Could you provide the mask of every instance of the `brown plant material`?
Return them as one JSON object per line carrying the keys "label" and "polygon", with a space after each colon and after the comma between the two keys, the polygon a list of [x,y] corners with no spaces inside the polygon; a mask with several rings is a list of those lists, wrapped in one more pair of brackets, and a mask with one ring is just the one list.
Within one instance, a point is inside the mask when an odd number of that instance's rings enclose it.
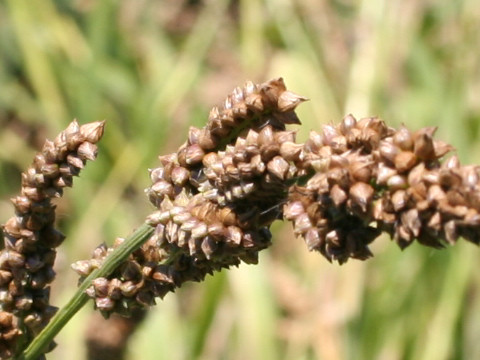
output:
{"label": "brown plant material", "polygon": [[54,227],[55,215],[55,206],[51,200],[61,196],[64,188],[72,186],[73,177],[78,175],[87,160],[95,159],[97,150],[96,143],[103,134],[104,122],[96,122],[80,126],[74,121],[52,141],[47,140],[42,149],[35,157],[31,166],[22,175],[22,187],[20,195],[12,199],[15,210],[15,216],[11,217],[3,227],[4,248],[0,252],[0,331],[0,358],[10,357],[14,353],[20,336],[24,335],[24,341],[29,341],[46,325],[58,308],[49,304],[50,282],[55,278],[53,267],[56,253],[54,249],[63,242],[65,236]]}
{"label": "brown plant material", "polygon": [[[352,115],[347,115],[338,126],[325,125],[320,133],[312,131],[305,144],[296,144],[294,132],[286,130],[286,124],[299,124],[294,108],[306,99],[287,90],[281,78],[258,85],[249,82],[228,96],[223,106],[212,110],[206,126],[201,129],[191,128],[186,142],[174,153],[160,157],[161,166],[150,171],[152,185],[145,191],[157,210],[147,217],[147,223],[155,228],[154,235],[108,278],[97,278],[87,292],[105,316],[115,312],[128,315],[135,307],[150,305],[187,281],[202,281],[207,274],[244,262],[256,264],[259,251],[270,246],[270,225],[274,220],[284,218],[292,222],[297,236],[303,237],[309,250],[318,251],[330,261],[346,262],[350,258],[364,260],[372,256],[368,245],[383,232],[389,234],[400,247],[405,248],[415,240],[425,245],[438,248],[456,241],[460,236],[475,243],[479,243],[480,205],[479,166],[461,166],[455,155],[441,164],[440,159],[452,149],[449,145],[432,138],[436,128],[426,128],[413,132],[404,127],[397,130],[389,127],[378,118],[364,118],[357,121]],[[83,278],[99,267],[111,249],[102,244],[95,251],[92,259],[77,262],[72,266]]]}
{"label": "brown plant material", "polygon": [[[297,149],[281,148],[283,143],[295,144],[295,133],[285,130],[285,125],[300,123],[293,109],[306,99],[286,90],[282,79],[276,79],[259,85],[247,82],[243,88],[236,88],[227,98],[221,108],[212,108],[207,124],[203,129],[190,128],[187,141],[174,153],[160,157],[161,167],[151,170],[152,186],[146,191],[150,200],[158,209],[146,219],[148,223],[156,229],[154,235],[137,251],[111,277],[96,279],[87,293],[95,299],[96,307],[106,315],[115,312],[127,314],[135,307],[152,305],[157,297],[161,297],[188,281],[202,281],[207,274],[244,262],[257,263],[259,251],[269,246],[271,237],[269,226],[273,221],[281,216],[281,204],[287,200],[288,186],[287,180],[299,172],[293,163],[285,159],[282,153],[294,157]],[[110,250],[103,245],[96,250],[92,259],[75,263],[73,267],[83,278],[100,265]]]}
{"label": "brown plant material", "polygon": [[479,184],[480,168],[476,166],[461,166],[456,155],[442,163],[438,160],[453,148],[443,142],[432,139],[436,128],[424,128],[412,133],[404,127],[397,130],[387,127],[384,122],[376,118],[365,118],[358,121],[349,115],[337,127],[325,126],[323,133],[312,133],[299,156],[305,160],[301,166],[316,173],[302,186],[295,186],[290,189],[289,201],[284,208],[284,216],[293,222],[296,234],[302,236],[311,250],[318,250],[329,260],[336,260],[342,263],[350,258],[365,259],[371,256],[368,246],[381,232],[387,232],[403,250],[415,240],[425,245],[441,249],[446,243],[454,243],[460,236],[474,243],[479,244],[478,227],[480,223],[480,188]]}

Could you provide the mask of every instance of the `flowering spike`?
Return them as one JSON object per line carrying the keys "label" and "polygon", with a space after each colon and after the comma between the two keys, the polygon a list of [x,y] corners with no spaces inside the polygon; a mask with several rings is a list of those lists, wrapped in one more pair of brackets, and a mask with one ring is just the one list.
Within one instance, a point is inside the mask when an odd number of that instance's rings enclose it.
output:
{"label": "flowering spike", "polygon": [[[25,341],[29,341],[44,327],[57,309],[49,305],[49,284],[54,278],[53,264],[56,253],[54,249],[62,243],[65,237],[62,233],[54,228],[55,208],[51,200],[62,195],[64,187],[72,186],[73,176],[77,176],[87,160],[93,160],[96,156],[97,148],[95,144],[103,134],[104,121],[80,126],[75,119],[52,141],[47,140],[42,149],[35,157],[32,164],[22,175],[22,184],[21,195],[13,199],[16,215],[8,220],[3,228],[4,249],[0,251],[0,293],[9,294],[0,298],[0,306],[3,310],[0,314],[1,341],[0,348],[0,358],[12,353],[16,342],[22,333],[25,337]],[[79,266],[78,270],[85,273],[91,269]],[[24,327],[16,328],[23,323]],[[5,330],[9,334],[7,339]]]}
{"label": "flowering spike", "polygon": [[[456,241],[459,235],[478,244],[478,227],[480,223],[480,171],[478,167],[462,167],[455,155],[441,164],[439,159],[451,150],[450,146],[433,138],[435,128],[427,128],[412,132],[404,126],[397,130],[389,127],[381,119],[369,117],[358,120],[348,114],[339,125],[324,125],[321,132],[312,131],[305,144],[295,143],[295,133],[286,130],[286,125],[300,123],[294,111],[295,107],[307,99],[287,90],[282,77],[258,85],[248,82],[241,88],[235,88],[221,106],[212,108],[205,128],[190,128],[186,142],[175,152],[160,157],[161,166],[150,171],[152,185],[145,191],[157,209],[146,220],[155,230],[153,236],[107,279],[94,283],[86,293],[96,301],[97,307],[107,315],[113,312],[128,313],[134,308],[150,305],[187,281],[202,281],[207,274],[245,262],[257,263],[259,251],[269,246],[271,238],[270,227],[273,221],[283,217],[292,222],[295,234],[303,238],[309,250],[319,251],[328,261],[344,263],[351,258],[365,260],[373,255],[367,246],[384,231],[403,249],[415,241],[437,248]],[[39,191],[34,184],[46,182],[33,171],[24,175],[25,190],[23,196],[13,200],[17,209],[28,209],[29,199],[46,197],[44,190]],[[84,278],[91,269],[97,268],[109,251],[103,248],[90,261],[77,263],[75,270]],[[58,169],[65,178],[81,164],[71,158],[68,169]],[[47,163],[51,153],[45,152]]]}

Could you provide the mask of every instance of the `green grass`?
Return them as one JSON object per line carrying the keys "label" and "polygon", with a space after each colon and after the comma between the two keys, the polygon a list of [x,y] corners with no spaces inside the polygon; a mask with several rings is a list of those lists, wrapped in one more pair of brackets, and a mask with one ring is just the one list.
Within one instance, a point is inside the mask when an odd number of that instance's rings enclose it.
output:
{"label": "green grass", "polygon": [[[480,163],[480,107],[478,99],[480,79],[480,3],[472,0],[444,1],[248,0],[224,1],[164,1],[7,0],[0,3],[0,163],[0,222],[6,221],[13,210],[7,200],[18,191],[20,175],[46,136],[53,137],[74,117],[83,123],[107,118],[107,125],[98,160],[90,164],[59,203],[58,224],[68,237],[59,254],[52,302],[60,306],[67,301],[77,281],[68,264],[88,256],[98,243],[129,234],[152,209],[142,191],[149,184],[147,168],[157,166],[157,154],[171,152],[183,142],[189,125],[203,125],[210,107],[220,102],[231,89],[249,79],[259,82],[282,75],[290,89],[311,99],[297,110],[303,124],[297,137],[304,139],[310,130],[339,120],[349,112],[359,117],[377,115],[395,127],[403,123],[412,129],[438,125],[437,137],[454,144],[463,163]],[[132,341],[129,359],[393,359],[479,359],[480,279],[474,268],[480,249],[464,242],[440,252],[415,245],[402,252],[387,238],[378,239],[373,246],[376,257],[364,263],[353,261],[341,267],[327,263],[319,254],[308,253],[302,241],[294,239],[288,225],[275,224],[274,245],[262,255],[260,266],[245,266],[208,278],[205,283],[189,285],[159,302]],[[88,328],[88,311],[84,310],[69,324],[57,339],[59,346],[48,359],[83,359],[82,332]]]}

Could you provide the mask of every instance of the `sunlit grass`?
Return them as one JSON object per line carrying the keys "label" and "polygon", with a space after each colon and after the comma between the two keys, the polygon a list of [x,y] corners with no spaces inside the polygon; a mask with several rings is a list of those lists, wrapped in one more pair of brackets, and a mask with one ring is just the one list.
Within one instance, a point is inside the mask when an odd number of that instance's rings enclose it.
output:
{"label": "sunlit grass", "polygon": [[[12,210],[7,200],[18,190],[19,172],[28,165],[43,136],[53,136],[75,117],[81,122],[108,119],[97,162],[91,163],[59,205],[58,222],[68,238],[59,255],[53,303],[61,306],[77,283],[69,264],[88,255],[98,243],[127,235],[152,210],[142,191],[149,184],[147,168],[157,165],[156,155],[179,147],[190,124],[203,125],[211,106],[223,100],[227,92],[245,80],[264,81],[271,77],[283,76],[289,88],[311,99],[297,110],[303,123],[298,135],[301,140],[324,123],[338,122],[343,115],[350,112],[359,117],[378,115],[394,127],[403,123],[412,129],[438,125],[437,137],[454,144],[463,163],[479,163],[480,81],[478,46],[480,38],[480,3],[466,0],[452,2],[384,0],[367,1],[257,0],[185,2],[178,1],[97,1],[10,0],[0,3],[0,123],[1,221],[6,221]],[[365,263],[353,262],[341,267],[327,263],[319,254],[308,253],[301,240],[294,239],[287,225],[275,224],[274,246],[262,255],[260,266],[244,266],[208,279],[203,284],[190,284],[161,301],[133,339],[130,359],[474,359],[480,357],[478,340],[480,276],[476,275],[475,260],[480,250],[464,242],[440,252],[415,245],[403,252],[386,238],[378,239],[373,247],[376,257]],[[51,359],[83,359],[82,332],[88,329],[88,311],[83,311],[58,338],[59,347],[47,357]]]}

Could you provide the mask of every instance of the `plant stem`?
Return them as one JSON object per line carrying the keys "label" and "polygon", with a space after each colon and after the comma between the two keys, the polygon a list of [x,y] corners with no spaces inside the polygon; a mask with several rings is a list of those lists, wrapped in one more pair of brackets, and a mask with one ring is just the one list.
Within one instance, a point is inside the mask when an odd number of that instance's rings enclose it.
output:
{"label": "plant stem", "polygon": [[143,224],[131,235],[113,252],[107,257],[102,267],[93,272],[83,281],[74,295],[64,307],[58,311],[58,312],[49,323],[31,343],[27,348],[17,359],[20,360],[34,360],[41,356],[48,345],[73,316],[84,306],[88,299],[85,291],[91,284],[94,279],[107,276],[113,272],[121,263],[127,259],[129,255],[143,244],[152,234],[154,230],[149,224]]}

